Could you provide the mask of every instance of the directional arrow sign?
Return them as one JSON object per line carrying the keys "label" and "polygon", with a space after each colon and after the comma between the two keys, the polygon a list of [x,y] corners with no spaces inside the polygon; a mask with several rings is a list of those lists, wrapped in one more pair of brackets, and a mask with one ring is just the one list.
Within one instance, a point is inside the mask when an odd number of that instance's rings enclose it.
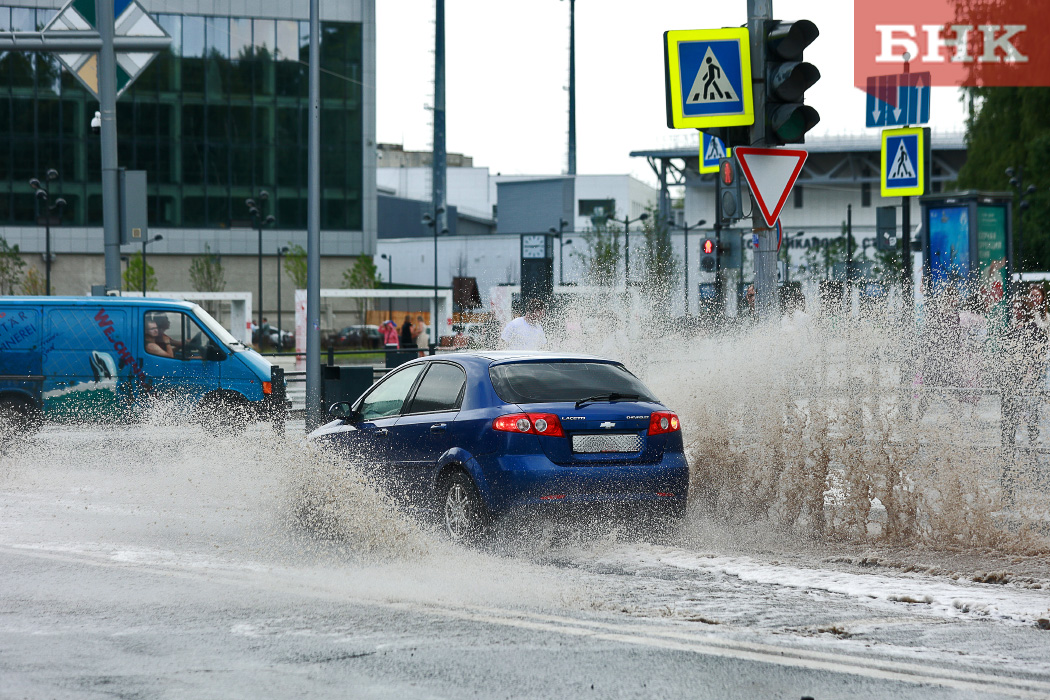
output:
{"label": "directional arrow sign", "polygon": [[865,119],[867,127],[902,126],[928,123],[930,119],[930,94],[931,76],[930,72],[915,73],[868,77],[866,91],[867,95]]}
{"label": "directional arrow sign", "polygon": [[808,155],[804,150],[739,147],[733,150],[767,226],[774,226]]}

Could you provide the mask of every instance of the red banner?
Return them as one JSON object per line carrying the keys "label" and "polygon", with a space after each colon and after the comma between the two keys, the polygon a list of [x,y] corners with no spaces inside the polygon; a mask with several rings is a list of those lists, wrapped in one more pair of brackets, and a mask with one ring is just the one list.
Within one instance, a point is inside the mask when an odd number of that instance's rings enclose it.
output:
{"label": "red banner", "polygon": [[855,86],[866,91],[869,77],[903,72],[905,53],[908,53],[911,72],[929,72],[935,86],[1050,86],[1050,43],[1044,39],[1050,13],[1050,3],[1039,0],[882,0],[878,2],[855,0]]}

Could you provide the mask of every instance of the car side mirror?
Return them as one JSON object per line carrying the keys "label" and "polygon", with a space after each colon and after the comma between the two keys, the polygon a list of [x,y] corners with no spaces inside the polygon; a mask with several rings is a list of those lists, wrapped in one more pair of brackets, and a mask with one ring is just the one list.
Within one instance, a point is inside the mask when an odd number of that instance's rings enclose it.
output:
{"label": "car side mirror", "polygon": [[205,355],[205,359],[208,361],[222,361],[226,359],[226,354],[218,347],[214,343],[210,343],[206,346]]}
{"label": "car side mirror", "polygon": [[347,402],[338,402],[331,405],[328,412],[329,417],[346,422],[350,422],[353,418],[355,414],[351,405]]}

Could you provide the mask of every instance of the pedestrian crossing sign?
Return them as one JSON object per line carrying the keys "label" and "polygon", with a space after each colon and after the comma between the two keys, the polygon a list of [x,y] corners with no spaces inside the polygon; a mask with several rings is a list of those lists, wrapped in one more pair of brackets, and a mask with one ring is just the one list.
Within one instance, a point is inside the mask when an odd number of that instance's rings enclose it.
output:
{"label": "pedestrian crossing sign", "polygon": [[700,154],[700,160],[698,172],[702,174],[715,173],[719,171],[720,158],[730,157],[732,149],[727,149],[719,138],[711,135],[706,132],[701,132]]}
{"label": "pedestrian crossing sign", "polygon": [[747,27],[695,30],[672,30],[664,33],[665,87],[668,128],[704,128],[724,126],[745,126],[755,123],[751,79],[749,39]]}
{"label": "pedestrian crossing sign", "polygon": [[920,196],[925,194],[928,180],[930,137],[929,128],[919,127],[890,129],[882,131],[881,166],[881,197],[910,196]]}

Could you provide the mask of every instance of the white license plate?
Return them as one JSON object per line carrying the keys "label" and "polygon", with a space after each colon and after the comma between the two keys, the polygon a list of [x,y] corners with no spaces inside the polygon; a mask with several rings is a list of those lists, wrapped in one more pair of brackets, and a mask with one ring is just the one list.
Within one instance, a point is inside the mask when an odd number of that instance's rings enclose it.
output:
{"label": "white license plate", "polygon": [[574,453],[635,453],[641,450],[642,444],[642,438],[636,433],[618,433],[614,434],[600,434],[572,435],[572,448]]}

